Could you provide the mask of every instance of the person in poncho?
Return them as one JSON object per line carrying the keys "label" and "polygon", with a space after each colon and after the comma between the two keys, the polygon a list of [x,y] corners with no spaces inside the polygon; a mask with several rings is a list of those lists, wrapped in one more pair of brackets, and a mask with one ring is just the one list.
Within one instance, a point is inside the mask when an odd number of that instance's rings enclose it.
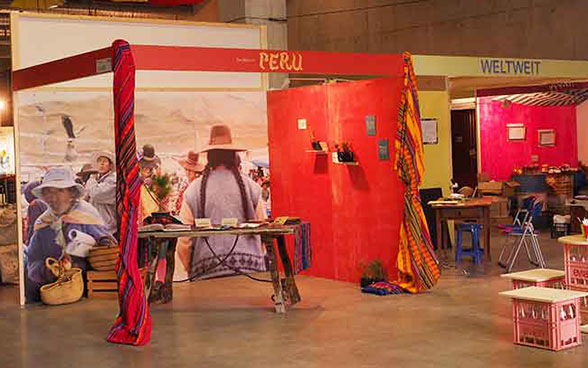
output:
{"label": "person in poncho", "polygon": [[27,301],[31,302],[40,300],[40,286],[56,281],[55,277],[45,265],[46,258],[51,257],[61,261],[71,263],[72,267],[77,267],[85,271],[89,268],[86,258],[89,251],[88,247],[107,244],[113,240],[106,226],[97,210],[89,203],[81,199],[85,193],[82,186],[74,181],[73,175],[70,169],[66,167],[56,167],[48,170],[41,184],[32,190],[33,194],[47,204],[48,208],[35,222],[32,235],[28,245],[25,250],[26,283]]}
{"label": "person in poncho", "polygon": [[142,180],[141,191],[141,198],[140,207],[138,213],[138,222],[139,226],[142,226],[145,219],[155,212],[159,212],[162,206],[157,200],[155,194],[148,188],[151,184],[152,177],[160,172],[161,160],[156,154],[154,146],[150,144],[145,144],[139,154],[139,160],[140,176]]}
{"label": "person in poncho", "polygon": [[108,229],[108,231],[116,237],[117,229],[116,192],[116,176],[114,158],[113,153],[106,151],[101,151],[96,153],[94,163],[97,173],[88,179],[85,186],[87,193],[87,201],[91,204],[98,210]]}
{"label": "person in poncho", "polygon": [[[211,130],[209,145],[202,151],[207,153],[207,164],[202,176],[191,183],[184,195],[179,217],[186,224],[193,224],[195,218],[210,218],[213,224],[220,224],[223,218],[237,218],[240,223],[255,219],[265,219],[265,210],[261,196],[261,187],[248,177],[240,172],[239,167],[240,160],[237,152],[246,150],[233,143],[229,127],[225,125],[214,125]],[[211,252],[203,238],[190,239],[181,237],[178,241],[178,256],[191,278],[210,278],[266,270],[265,255],[259,236],[240,236],[233,250],[234,236],[209,236],[208,241],[215,254]]]}

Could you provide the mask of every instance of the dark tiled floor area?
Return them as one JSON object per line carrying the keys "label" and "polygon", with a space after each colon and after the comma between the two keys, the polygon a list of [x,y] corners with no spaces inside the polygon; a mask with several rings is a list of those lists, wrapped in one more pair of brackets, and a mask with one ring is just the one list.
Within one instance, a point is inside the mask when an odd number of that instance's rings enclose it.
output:
{"label": "dark tiled floor area", "polygon": [[[557,353],[512,344],[511,302],[496,294],[511,287],[507,281],[499,277],[502,270],[492,262],[478,267],[465,262],[461,269],[451,264],[443,270],[442,281],[432,291],[418,295],[392,296],[381,297],[361,294],[353,284],[302,276],[296,278],[304,301],[286,315],[275,315],[270,298],[270,285],[252,282],[240,277],[177,285],[173,304],[152,307],[153,326],[152,341],[147,347],[138,348],[108,344],[104,338],[117,312],[117,302],[86,300],[73,305],[56,307],[31,306],[21,310],[15,305],[17,294],[16,288],[0,287],[0,329],[2,336],[0,347],[0,367],[213,367],[469,367],[585,367],[588,363],[588,346],[584,346]],[[549,267],[563,269],[561,246],[544,235],[541,242]],[[500,238],[493,235],[494,263],[498,255]],[[522,257],[517,269],[526,269],[530,267]]]}

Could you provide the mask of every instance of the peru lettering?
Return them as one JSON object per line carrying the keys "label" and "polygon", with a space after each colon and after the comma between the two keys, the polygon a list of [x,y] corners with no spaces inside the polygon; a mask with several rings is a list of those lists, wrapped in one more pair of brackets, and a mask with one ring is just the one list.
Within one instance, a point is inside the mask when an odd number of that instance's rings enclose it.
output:
{"label": "peru lettering", "polygon": [[278,52],[260,52],[259,65],[261,70],[266,71],[279,71],[277,70],[286,71],[303,71],[303,60],[302,55],[298,53]]}

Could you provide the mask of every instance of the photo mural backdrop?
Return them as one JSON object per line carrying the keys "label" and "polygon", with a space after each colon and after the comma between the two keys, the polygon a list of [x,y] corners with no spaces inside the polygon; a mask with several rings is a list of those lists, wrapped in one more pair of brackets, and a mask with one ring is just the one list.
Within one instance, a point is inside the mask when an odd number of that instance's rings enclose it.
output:
{"label": "photo mural backdrop", "polygon": [[[25,286],[27,302],[39,301],[39,287],[54,279],[42,261],[60,249],[72,254],[72,264],[83,269],[91,269],[86,253],[79,248],[80,242],[87,241],[91,244],[102,244],[104,235],[94,226],[101,218],[95,218],[98,213],[106,223],[109,216],[85,196],[89,206],[70,209],[59,223],[63,231],[54,230],[56,217],[51,215],[51,208],[40,197],[47,202],[54,200],[41,193],[47,181],[54,188],[71,179],[84,186],[84,196],[91,190],[89,186],[98,177],[95,173],[98,156],[114,152],[114,139],[112,93],[106,92],[35,91],[18,93],[18,125],[23,224],[25,264]],[[266,101],[265,92],[152,92],[138,91],[136,95],[135,120],[138,153],[141,154],[143,145],[151,145],[159,159],[159,173],[169,175],[172,189],[165,202],[166,209],[174,215],[179,215],[180,193],[187,185],[188,178],[181,164],[190,151],[198,152],[209,144],[211,126],[223,124],[229,127],[234,141],[249,150],[239,154],[241,159],[240,171],[261,186],[269,181]],[[263,198],[269,210],[269,188],[265,188]],[[206,165],[206,154],[200,154],[197,161]],[[90,175],[81,175],[85,164],[85,172]],[[54,197],[58,201],[64,198]]]}

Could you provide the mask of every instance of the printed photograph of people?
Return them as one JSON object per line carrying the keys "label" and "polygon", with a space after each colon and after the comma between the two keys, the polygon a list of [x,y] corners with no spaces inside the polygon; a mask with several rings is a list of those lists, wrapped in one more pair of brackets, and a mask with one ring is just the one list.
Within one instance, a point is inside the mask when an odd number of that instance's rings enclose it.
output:
{"label": "printed photograph of people", "polygon": [[[108,92],[92,92],[26,91],[19,94],[19,122],[21,191],[25,280],[27,302],[39,302],[39,287],[56,280],[44,261],[49,257],[59,260],[62,264],[96,272],[88,255],[97,246],[117,244],[116,177],[112,98]],[[269,182],[265,94],[250,92],[137,92],[136,97],[135,123],[137,146],[137,154],[142,182],[138,226],[161,220],[160,216],[172,216],[191,225],[195,216],[207,216],[219,222],[222,217],[237,217],[240,221],[268,216],[269,187],[261,188],[262,183]],[[183,279],[189,276],[215,277],[238,273],[228,266],[204,272],[213,261],[205,251],[192,253],[192,244],[185,244],[176,254],[174,279]],[[266,269],[260,239],[243,237],[238,243],[234,259],[227,263],[243,272],[252,272]],[[165,303],[171,300],[171,296],[162,285],[167,271],[165,262],[160,262],[156,274],[152,301]],[[219,254],[227,254],[227,240],[211,239]],[[234,149],[233,138],[249,150]],[[205,213],[199,214],[200,198],[204,198]],[[220,139],[229,140],[229,145],[219,145]],[[180,259],[186,249],[191,254]],[[145,254],[145,259],[154,256]]]}
{"label": "printed photograph of people", "polygon": [[32,190],[32,194],[41,200],[47,205],[47,209],[35,220],[28,245],[25,249],[26,292],[27,300],[32,301],[40,301],[40,287],[55,281],[57,277],[46,267],[46,258],[51,257],[57,260],[66,268],[70,266],[79,268],[85,271],[89,268],[86,258],[89,254],[91,248],[97,244],[106,245],[110,244],[113,240],[105,223],[96,209],[83,199],[85,192],[83,186],[75,182],[73,174],[68,167],[55,167],[49,169],[43,178],[42,182]]}

